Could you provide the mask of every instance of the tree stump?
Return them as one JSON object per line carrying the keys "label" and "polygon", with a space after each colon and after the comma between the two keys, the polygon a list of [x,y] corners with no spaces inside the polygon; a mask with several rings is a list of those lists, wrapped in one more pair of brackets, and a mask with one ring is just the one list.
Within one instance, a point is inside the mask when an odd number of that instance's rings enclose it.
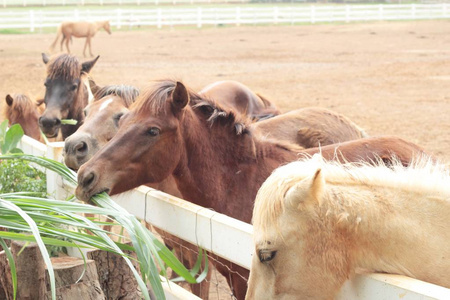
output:
{"label": "tree stump", "polygon": [[[17,299],[22,299],[26,300],[33,299],[44,299],[46,293],[45,278],[45,266],[38,245],[34,243],[30,243],[24,248],[25,242],[17,241],[13,241],[11,244],[11,251],[15,261],[17,274]],[[4,253],[0,259],[0,279],[5,295],[5,300],[13,299],[12,277],[8,261]],[[22,252],[19,254],[22,249]]]}
{"label": "tree stump", "polygon": [[[111,300],[118,300],[116,299],[127,300],[142,299],[141,291],[133,274],[129,267],[121,256],[102,250],[92,250],[87,253],[87,257],[95,261],[101,287],[105,294],[106,299]],[[132,252],[123,251],[132,257],[136,259],[136,253]],[[139,266],[133,259],[132,261],[135,267],[139,272]]]}
{"label": "tree stump", "polygon": [[[52,264],[55,272],[56,294],[58,299],[63,299],[104,300],[105,296],[101,288],[98,280],[98,276],[94,260],[87,260],[86,263],[81,258],[69,257],[56,257],[52,259]],[[46,279],[47,299],[51,299],[50,282],[48,276],[48,272],[46,272]]]}

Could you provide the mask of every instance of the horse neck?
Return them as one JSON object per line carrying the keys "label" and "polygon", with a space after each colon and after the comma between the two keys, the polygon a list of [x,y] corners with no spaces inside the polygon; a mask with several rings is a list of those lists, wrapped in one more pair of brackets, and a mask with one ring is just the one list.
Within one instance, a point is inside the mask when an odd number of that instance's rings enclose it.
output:
{"label": "horse neck", "polygon": [[[334,226],[333,233],[341,231],[347,237],[342,246],[342,251],[350,257],[354,268],[360,268],[373,271],[402,274],[412,277],[420,277],[423,268],[421,262],[433,260],[442,265],[438,257],[450,257],[450,248],[447,244],[450,239],[450,233],[447,229],[437,232],[437,228],[448,228],[450,223],[447,219],[450,214],[450,203],[447,195],[443,200],[415,192],[387,187],[363,185],[357,187],[351,184],[347,186],[336,186],[327,191],[327,197],[334,200],[322,206],[320,217]],[[448,268],[450,268],[450,262],[446,262]],[[428,242],[424,244],[424,238]]]}
{"label": "horse neck", "polygon": [[220,128],[221,124],[206,124],[198,120],[193,113],[184,115],[184,123],[180,127],[184,140],[185,152],[174,174],[179,189],[185,199],[202,206],[212,208],[218,212],[223,213],[248,223],[250,222],[253,203],[257,191],[263,182],[270,174],[272,170],[281,164],[296,159],[296,154],[272,144],[260,142],[245,134],[240,136],[229,137],[223,132],[231,130],[227,128]]}
{"label": "horse neck", "polygon": [[96,31],[97,31],[102,28],[104,28],[106,23],[108,22],[106,21],[97,21],[99,22],[95,22],[96,27]]}

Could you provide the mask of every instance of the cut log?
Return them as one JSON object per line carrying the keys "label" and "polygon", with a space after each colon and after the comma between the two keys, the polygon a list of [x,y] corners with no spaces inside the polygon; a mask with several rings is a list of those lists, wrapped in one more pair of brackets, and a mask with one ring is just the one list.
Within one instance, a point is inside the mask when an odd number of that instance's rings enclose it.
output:
{"label": "cut log", "polygon": [[[129,267],[121,256],[101,250],[92,250],[87,253],[87,257],[95,261],[99,278],[100,284],[107,300],[111,300],[124,299],[122,300],[142,299],[142,295],[136,280],[132,272]],[[132,257],[136,259],[136,253],[124,251]],[[135,267],[139,272],[139,267],[136,261],[132,260]]]}
{"label": "cut log", "polygon": [[[34,243],[29,243],[25,248],[26,242],[14,241],[11,244],[11,251],[15,261],[17,274],[17,299],[23,299],[27,300],[32,299],[44,299],[46,293],[45,278],[45,266],[38,246]],[[0,257],[0,279],[5,295],[5,300],[13,299],[12,277],[8,261],[5,254]]]}

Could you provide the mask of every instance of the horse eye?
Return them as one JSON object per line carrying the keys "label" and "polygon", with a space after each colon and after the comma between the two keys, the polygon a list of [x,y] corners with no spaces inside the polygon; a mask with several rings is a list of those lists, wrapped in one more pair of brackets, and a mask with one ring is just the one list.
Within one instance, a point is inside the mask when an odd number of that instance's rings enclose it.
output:
{"label": "horse eye", "polygon": [[263,250],[259,250],[258,256],[261,263],[265,263],[271,261],[276,255],[277,251]]}
{"label": "horse eye", "polygon": [[78,88],[78,84],[74,84],[71,86],[71,90],[73,91],[77,89]]}
{"label": "horse eye", "polygon": [[119,122],[121,118],[124,114],[125,113],[119,113],[115,115],[114,114],[113,119],[115,124],[118,128]]}
{"label": "horse eye", "polygon": [[155,136],[159,135],[160,131],[160,129],[155,127],[151,127],[147,132],[150,136]]}
{"label": "horse eye", "polygon": [[85,108],[83,111],[84,116],[86,117],[88,114],[88,112]]}

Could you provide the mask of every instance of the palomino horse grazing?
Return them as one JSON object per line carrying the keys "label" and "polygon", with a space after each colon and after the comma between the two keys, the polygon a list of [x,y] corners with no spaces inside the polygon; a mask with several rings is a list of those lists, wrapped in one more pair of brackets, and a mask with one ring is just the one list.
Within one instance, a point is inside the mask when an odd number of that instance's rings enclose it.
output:
{"label": "palomino horse grazing", "polygon": [[254,120],[258,120],[272,117],[280,114],[280,112],[276,106],[268,100],[261,96],[256,94],[246,86],[239,82],[230,80],[225,80],[212,83],[203,88],[199,93],[201,96],[212,99],[221,104],[222,107],[229,109],[234,109],[238,112],[249,117]]}
{"label": "palomino horse grazing", "polygon": [[304,299],[325,300],[334,299],[344,282],[353,275],[357,268],[369,271],[400,274],[450,288],[450,173],[442,166],[422,161],[405,169],[401,164],[372,166],[361,164],[348,164],[326,163],[319,157],[291,163],[277,169],[264,183],[257,194],[253,215],[255,252],[253,257],[248,290],[246,299]]}
{"label": "palomino horse grazing", "polygon": [[[127,112],[129,107],[135,100],[139,94],[139,90],[135,87],[123,85],[114,85],[102,87],[97,86],[94,81],[89,80],[91,90],[94,95],[94,101],[85,108],[85,113],[86,117],[81,127],[73,134],[65,140],[64,155],[64,161],[67,166],[74,170],[78,170],[81,165],[87,161],[98,151],[105,146],[108,141],[115,135],[118,129],[118,123],[122,115]],[[192,269],[196,262],[198,250],[197,247],[165,232],[156,228],[155,229],[163,238],[167,246],[174,250],[179,258],[188,268]],[[181,193],[177,190],[176,183],[171,175],[164,180],[158,183],[146,184],[151,187],[177,197],[181,197]],[[208,299],[209,293],[209,281],[205,280],[198,284],[191,285],[192,292],[203,299]],[[183,248],[193,250],[191,251],[183,251]],[[108,232],[110,228],[104,227]],[[209,273],[207,279],[211,278]]]}
{"label": "palomino horse grazing", "polygon": [[[46,105],[46,109],[39,120],[39,125],[44,134],[48,137],[56,137],[60,128],[61,130],[63,141],[79,128],[84,119],[83,110],[88,103],[90,91],[84,82],[87,78],[87,75],[97,61],[99,57],[81,64],[76,57],[66,54],[60,54],[50,59],[44,54],[42,54],[43,61],[47,66],[47,77],[45,83],[46,91],[44,101]],[[61,119],[76,119],[77,125],[61,125]]]}
{"label": "palomino horse grazing", "polygon": [[24,94],[8,94],[5,99],[7,105],[3,107],[3,117],[9,120],[9,125],[20,124],[23,130],[24,130],[24,134],[33,138],[38,141],[42,141],[41,133],[39,129],[38,120],[42,113],[44,105],[40,102],[35,101],[31,100],[29,96]]}
{"label": "palomino horse grazing", "polygon": [[[398,155],[408,162],[417,154],[423,153],[417,146],[406,143],[399,139],[392,139],[381,149],[376,148],[379,143],[375,138],[368,140],[364,139],[343,143],[339,149],[334,145],[300,151],[293,145],[282,145],[255,137],[247,123],[240,120],[240,115],[222,108],[214,102],[188,90],[181,82],[163,81],[142,94],[128,112],[121,118],[118,132],[108,143],[87,162],[82,165],[78,173],[78,185],[76,191],[77,198],[88,202],[91,196],[104,191],[114,194],[122,192],[146,183],[158,183],[172,174],[184,199],[243,221],[250,223],[252,213],[253,201],[260,186],[275,168],[285,163],[298,159],[299,153],[312,154],[320,150],[330,157],[334,157],[336,151],[341,152],[344,159],[360,161],[372,159],[378,155]],[[244,299],[247,286],[248,271],[224,259],[219,258],[213,261],[217,269],[228,281],[235,296],[239,299]],[[401,146],[400,153],[396,151]],[[365,140],[366,144],[360,145]]]}
{"label": "palomino horse grazing", "polygon": [[367,134],[353,122],[344,116],[324,108],[313,107],[294,110],[268,119],[262,120],[251,125],[253,129],[260,133],[263,137],[279,141],[283,141],[296,144],[304,148],[311,148],[333,144],[362,138],[367,137]]}
{"label": "palomino horse grazing", "polygon": [[91,56],[93,56],[91,48],[91,39],[94,37],[98,30],[102,28],[110,34],[111,34],[111,30],[109,21],[101,21],[97,22],[63,22],[58,28],[57,35],[55,39],[50,48],[52,52],[58,40],[62,35],[61,44],[61,52],[63,49],[63,44],[64,40],[68,53],[70,53],[69,45],[69,41],[71,41],[72,37],[82,38],[85,37],[86,41],[84,47],[83,54],[86,58],[85,52],[88,45],[89,47],[89,52]]}

